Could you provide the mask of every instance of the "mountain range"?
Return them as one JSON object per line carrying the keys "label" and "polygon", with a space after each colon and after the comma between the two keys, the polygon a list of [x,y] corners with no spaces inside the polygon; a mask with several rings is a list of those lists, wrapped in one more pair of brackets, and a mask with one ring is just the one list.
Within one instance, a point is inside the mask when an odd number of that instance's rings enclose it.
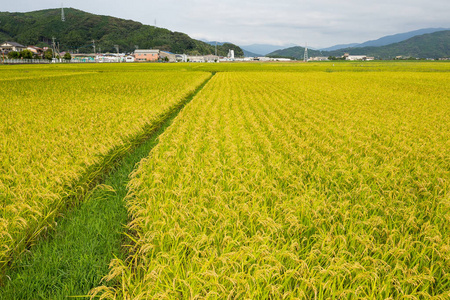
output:
{"label": "mountain range", "polygon": [[[244,56],[247,57],[255,57],[264,56],[264,55],[256,53],[249,51],[242,47],[241,48],[244,53]],[[211,45],[215,47],[216,45],[219,46],[226,44],[230,44],[232,43],[214,41],[202,40],[201,41]],[[273,51],[272,49],[271,51],[267,51],[266,54]],[[279,47],[275,48],[278,49]],[[270,44],[269,46],[271,46]]]}
{"label": "mountain range", "polygon": [[263,56],[274,51],[285,48],[296,46],[295,44],[287,44],[282,46],[278,45],[264,44],[253,44],[249,45],[240,45],[241,48],[246,51],[251,53],[258,54],[255,56]]}
{"label": "mountain range", "polygon": [[375,40],[372,40],[361,43],[356,43],[336,45],[331,47],[325,48],[319,50],[326,51],[331,51],[346,48],[356,48],[369,47],[371,46],[378,47],[400,42],[406,40],[415,36],[447,30],[450,30],[450,28],[424,28],[426,29],[421,29],[408,32],[391,35],[385,36]]}
{"label": "mountain range", "polygon": [[[380,46],[354,47],[356,46],[331,51],[315,50],[308,50],[309,56],[327,56],[325,57],[333,56],[337,57],[341,56],[345,53],[349,53],[351,55],[365,55],[374,57],[377,59],[392,59],[398,56],[406,57],[425,58],[433,58],[450,57],[450,29],[421,35],[417,35],[411,38],[396,43]],[[304,47],[292,47],[286,49],[275,51],[267,55],[270,57],[288,57],[298,59],[303,59],[304,51]]]}
{"label": "mountain range", "polygon": [[[187,34],[171,31],[166,29],[148,25],[133,21],[107,16],[96,15],[72,8],[65,8],[65,21],[61,21],[61,9],[51,9],[22,13],[0,12],[0,42],[7,41],[14,41],[26,45],[49,46],[54,36],[59,45],[61,51],[66,50],[84,52],[93,52],[94,42],[97,51],[108,52],[115,52],[115,45],[118,45],[121,52],[133,52],[136,48],[143,49],[158,49],[176,53],[197,54],[215,54],[215,47],[204,42],[190,38]],[[243,56],[243,50],[238,46],[229,43],[218,46],[218,55],[227,56],[229,49],[233,49],[236,56]]]}

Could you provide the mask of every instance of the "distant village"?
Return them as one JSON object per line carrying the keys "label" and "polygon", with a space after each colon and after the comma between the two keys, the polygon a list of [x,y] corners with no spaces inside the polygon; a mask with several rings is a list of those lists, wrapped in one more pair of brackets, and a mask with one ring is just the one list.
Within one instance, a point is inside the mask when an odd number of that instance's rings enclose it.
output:
{"label": "distant village", "polygon": [[[47,47],[42,48],[34,46],[25,46],[16,42],[6,41],[0,44],[1,60],[4,63],[41,63],[60,62],[83,63],[96,62],[100,63],[105,62],[178,62],[209,63],[237,61],[293,61],[289,58],[257,57],[235,57],[234,50],[230,49],[227,56],[209,55],[197,55],[177,54],[156,49],[137,49],[132,53],[120,53],[118,50],[117,53],[79,53],[59,52],[58,50]],[[375,58],[364,55],[350,55],[347,53],[336,59],[352,61],[370,61]],[[330,57],[308,57],[306,61],[329,61]],[[407,59],[407,58],[399,56],[395,59]]]}
{"label": "distant village", "polygon": [[[165,62],[196,62],[201,63],[210,62],[247,61],[262,60],[266,61],[273,60],[283,60],[288,61],[291,59],[282,58],[276,59],[264,57],[249,57],[239,58],[235,57],[234,50],[229,50],[226,57],[215,55],[197,55],[177,54],[157,49],[137,49],[132,53],[128,54],[117,51],[117,53],[75,53],[59,52],[49,48],[41,48],[34,46],[25,46],[15,42],[7,41],[0,45],[0,50],[2,54],[2,60],[7,62],[14,63],[14,60],[21,60],[25,59],[32,60],[44,60],[56,62],[71,62],[75,63],[80,62]],[[20,57],[19,53],[23,53],[26,50],[27,57]],[[45,57],[46,53],[51,53],[52,57]],[[11,55],[12,52],[16,55]],[[53,51],[48,51],[50,49]]]}

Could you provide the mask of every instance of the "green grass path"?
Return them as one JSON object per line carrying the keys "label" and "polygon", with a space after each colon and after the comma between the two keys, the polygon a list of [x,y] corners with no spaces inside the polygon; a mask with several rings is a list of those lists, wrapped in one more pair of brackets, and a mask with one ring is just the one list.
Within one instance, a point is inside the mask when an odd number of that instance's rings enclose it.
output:
{"label": "green grass path", "polygon": [[[124,226],[127,222],[127,211],[125,205],[124,198],[128,192],[127,187],[129,176],[141,159],[147,157],[152,148],[158,143],[158,138],[172,122],[184,105],[178,109],[174,111],[154,132],[145,142],[125,155],[94,189],[90,191],[82,202],[76,207],[67,212],[59,219],[56,231],[48,232],[47,237],[42,239],[30,249],[30,252],[14,262],[9,272],[4,286],[0,287],[0,299],[77,299],[89,298],[88,294],[91,289],[99,285],[102,278],[109,272],[108,265],[114,257],[123,258],[121,248],[124,241]],[[200,91],[210,78],[185,100],[186,105]]]}

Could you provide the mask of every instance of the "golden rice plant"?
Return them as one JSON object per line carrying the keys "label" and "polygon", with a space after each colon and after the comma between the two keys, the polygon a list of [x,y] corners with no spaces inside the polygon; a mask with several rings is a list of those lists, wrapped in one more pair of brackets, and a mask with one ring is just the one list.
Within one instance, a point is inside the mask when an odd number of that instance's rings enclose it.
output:
{"label": "golden rice plant", "polygon": [[450,287],[450,193],[450,94],[448,73],[390,72],[307,72],[237,72],[217,73],[160,138],[160,142],[140,164],[131,181],[128,207],[131,220],[128,226],[130,237],[130,251],[127,261],[114,260],[107,278],[113,287],[102,286],[91,292],[107,299],[448,299]]}
{"label": "golden rice plant", "polygon": [[156,125],[182,103],[186,97],[211,75],[203,72],[152,72],[138,71],[125,74],[112,70],[102,73],[87,69],[76,72],[59,71],[55,65],[54,69],[39,72],[28,66],[31,74],[20,72],[21,68],[12,69],[9,77],[0,78],[0,163],[0,270],[4,270],[10,260],[15,258],[39,236],[48,229],[56,226],[55,219],[63,207],[68,206],[91,185],[92,181],[100,177],[115,160],[153,130]]}

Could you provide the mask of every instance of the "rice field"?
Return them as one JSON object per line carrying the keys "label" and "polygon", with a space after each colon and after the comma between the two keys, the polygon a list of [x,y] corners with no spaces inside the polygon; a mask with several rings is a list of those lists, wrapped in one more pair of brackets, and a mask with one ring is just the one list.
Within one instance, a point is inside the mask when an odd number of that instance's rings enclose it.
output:
{"label": "rice field", "polygon": [[30,245],[44,241],[48,230],[55,229],[62,214],[93,189],[98,178],[105,175],[114,162],[144,140],[157,124],[175,112],[198,87],[207,82],[159,137],[159,142],[131,174],[128,196],[123,200],[128,210],[129,222],[124,229],[123,259],[113,259],[103,281],[93,283],[92,297],[104,299],[450,299],[450,64],[437,62],[340,62],[304,64],[269,63],[203,64],[117,64],[22,66],[0,66],[0,269],[4,276],[11,264],[33,249]]}
{"label": "rice field", "polygon": [[17,256],[36,240],[39,235],[55,225],[55,218],[63,206],[70,205],[69,201],[83,193],[95,178],[102,174],[114,159],[130,149],[140,139],[152,130],[152,126],[176,107],[205,80],[210,77],[210,73],[198,72],[161,72],[157,73],[139,72],[122,73],[113,71],[104,73],[90,71],[70,72],[70,70],[45,72],[38,68],[24,72],[19,68],[13,68],[5,77],[0,79],[0,159],[0,242],[0,264],[3,270],[11,259]]}
{"label": "rice field", "polygon": [[107,299],[448,299],[450,287],[450,94],[448,73],[380,72],[360,74],[352,72],[329,73],[243,72],[218,73],[181,113],[133,175],[127,205],[132,221],[127,225],[132,238],[128,260],[114,260],[108,279],[114,281],[116,288],[99,287],[95,292]]}

